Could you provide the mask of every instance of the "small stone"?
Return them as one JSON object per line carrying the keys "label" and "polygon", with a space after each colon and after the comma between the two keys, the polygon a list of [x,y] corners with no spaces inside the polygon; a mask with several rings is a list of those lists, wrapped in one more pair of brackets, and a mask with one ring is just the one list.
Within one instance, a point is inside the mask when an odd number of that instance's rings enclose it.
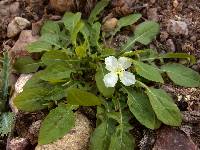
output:
{"label": "small stone", "polygon": [[167,51],[174,52],[176,51],[176,49],[175,45],[172,39],[168,39],[166,42],[166,44],[169,48],[169,50]]}
{"label": "small stone", "polygon": [[13,102],[15,98],[17,95],[18,94],[23,91],[23,88],[26,83],[32,76],[32,74],[21,74],[16,83],[15,84],[15,90],[10,100],[9,101],[10,108],[12,109],[12,113],[13,111],[16,115],[18,113],[18,109],[17,108],[14,104],[14,102]]}
{"label": "small stone", "polygon": [[116,18],[113,18],[106,20],[102,27],[102,30],[106,32],[109,32],[114,30],[117,25],[118,20]]}
{"label": "small stone", "polygon": [[13,37],[17,35],[19,33],[24,29],[30,25],[30,23],[27,19],[20,17],[15,17],[9,24],[7,30],[7,37]]}
{"label": "small stone", "polygon": [[27,139],[23,138],[22,138],[16,137],[18,138],[15,138],[10,141],[9,142],[7,148],[7,150],[25,150],[29,149],[30,144]]}
{"label": "small stone", "polygon": [[169,20],[168,27],[167,26],[168,33],[172,34],[173,35],[188,35],[188,31],[189,33],[188,28],[188,27],[186,23],[182,21]]}
{"label": "small stone", "polygon": [[177,8],[179,4],[178,0],[174,0],[173,3],[173,7]]}
{"label": "small stone", "polygon": [[91,124],[89,120],[82,114],[78,112],[76,112],[75,115],[75,127],[70,130],[64,137],[52,143],[45,145],[39,145],[34,149],[37,150],[86,150],[88,149],[89,141],[92,130]]}
{"label": "small stone", "polygon": [[197,40],[197,37],[195,36],[193,36],[189,39],[194,42]]}
{"label": "small stone", "polygon": [[175,129],[171,127],[163,127],[159,129],[157,133],[157,138],[155,144],[153,148],[153,150],[197,150],[197,146],[191,141],[183,131],[176,129]]}
{"label": "small stone", "polygon": [[166,31],[162,31],[160,34],[160,39],[162,42],[168,40],[166,39],[170,36],[169,35]]}
{"label": "small stone", "polygon": [[150,3],[154,4],[156,1],[157,0],[150,0]]}
{"label": "small stone", "polygon": [[199,41],[198,39],[197,44],[200,48],[200,40]]}
{"label": "small stone", "polygon": [[74,0],[50,0],[50,4],[52,8],[59,12],[71,11],[74,7],[75,9],[75,5]]}
{"label": "small stone", "polygon": [[150,8],[147,12],[148,18],[149,20],[158,21],[158,17],[157,8]]}
{"label": "small stone", "polygon": [[15,57],[20,56],[25,56],[30,55],[26,49],[26,46],[30,43],[34,42],[38,40],[39,36],[34,36],[32,35],[32,31],[30,30],[23,30],[20,35],[19,38],[15,44],[12,48],[11,50],[11,54]]}

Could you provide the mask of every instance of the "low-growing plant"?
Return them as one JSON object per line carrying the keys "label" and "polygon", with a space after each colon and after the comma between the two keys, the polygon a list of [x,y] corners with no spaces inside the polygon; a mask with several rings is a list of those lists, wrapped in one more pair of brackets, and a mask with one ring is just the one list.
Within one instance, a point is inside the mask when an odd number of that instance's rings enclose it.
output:
{"label": "low-growing plant", "polygon": [[11,132],[14,122],[14,114],[10,112],[8,112],[8,108],[6,104],[9,98],[9,82],[10,68],[11,68],[9,56],[7,51],[5,51],[4,53],[3,51],[3,56],[4,57],[0,58],[1,63],[0,72],[0,136],[2,136],[6,135]]}
{"label": "low-growing plant", "polygon": [[[107,46],[104,42],[104,35],[101,31],[101,24],[98,20],[97,16],[107,5],[109,1],[103,0],[97,3],[88,20],[82,20],[79,12],[76,13],[66,12],[61,21],[47,21],[43,26],[41,30],[41,36],[39,40],[30,44],[27,48],[30,53],[41,53],[41,60],[35,60],[30,57],[22,57],[17,60],[14,67],[21,73],[25,73],[36,72],[30,80],[25,85],[22,92],[15,98],[14,102],[18,109],[31,112],[48,108],[52,109],[43,122],[40,129],[38,143],[45,144],[52,142],[65,135],[74,125],[75,118],[74,111],[80,106],[97,106],[97,116],[96,128],[91,136],[90,145],[90,149],[97,150],[117,150],[128,149],[132,150],[134,147],[134,139],[130,131],[133,126],[128,122],[132,119],[137,119],[141,124],[150,129],[158,129],[162,123],[171,126],[179,126],[181,123],[181,116],[180,111],[173,101],[170,95],[160,88],[164,81],[170,79],[177,85],[188,87],[200,87],[200,75],[196,72],[178,63],[165,63],[167,59],[176,58],[187,59],[192,63],[196,62],[194,57],[183,53],[175,53],[159,54],[154,50],[150,49],[138,50],[133,50],[135,44],[140,43],[147,46],[156,36],[159,32],[159,24],[153,21],[145,21],[137,25],[134,32],[134,35],[129,37],[127,41],[119,50]],[[124,27],[134,24],[141,18],[141,14],[132,14],[118,20],[117,27],[110,32],[110,36],[113,36]]]}

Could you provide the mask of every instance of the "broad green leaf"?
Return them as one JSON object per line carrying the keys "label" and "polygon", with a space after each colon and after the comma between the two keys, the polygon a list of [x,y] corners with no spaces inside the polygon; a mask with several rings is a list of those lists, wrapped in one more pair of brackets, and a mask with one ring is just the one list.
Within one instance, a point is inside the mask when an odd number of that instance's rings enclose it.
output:
{"label": "broad green leaf", "polygon": [[98,20],[98,17],[97,17],[100,13],[103,9],[104,11],[104,8],[108,5],[110,0],[102,0],[100,1],[96,4],[94,9],[92,11],[89,17],[88,21],[91,25],[92,24],[97,20]]}
{"label": "broad green leaf", "polygon": [[146,92],[148,96],[152,107],[156,114],[157,118],[165,124],[167,125],[174,126],[180,126],[181,124],[182,118],[181,120],[181,115],[180,111],[176,105],[173,101],[170,95],[165,92],[165,91],[161,89],[148,88],[147,87]]}
{"label": "broad green leaf", "polygon": [[52,45],[43,41],[37,41],[32,43],[28,45],[27,44],[26,50],[27,48],[28,52],[32,53],[35,52],[39,52],[48,51],[52,49]]}
{"label": "broad green leaf", "polygon": [[50,112],[46,117],[42,123],[39,134],[38,142],[40,145],[43,144],[47,144],[52,142],[62,137],[68,132],[69,132],[71,128],[75,125],[75,119],[74,114],[71,107],[70,106],[66,107],[65,105],[61,105],[56,108],[50,111]]}
{"label": "broad green leaf", "polygon": [[55,34],[59,34],[60,33],[60,29],[58,24],[56,22],[50,21],[49,21],[45,22],[45,23],[42,27],[41,31],[41,35],[43,35],[47,33]]}
{"label": "broad green leaf", "polygon": [[119,19],[117,23],[117,27],[114,31],[113,35],[114,35],[119,31],[120,31],[121,28],[131,25],[138,21],[142,16],[141,14],[132,14],[127,16],[126,16]]}
{"label": "broad green leaf", "polygon": [[63,21],[66,29],[71,32],[72,31],[73,31],[80,20],[81,18],[81,13],[79,12],[75,13],[67,12],[64,14]]}
{"label": "broad green leaf", "polygon": [[59,63],[55,63],[51,65],[47,66],[48,67],[44,70],[42,72],[40,76],[40,79],[51,82],[63,82],[65,80],[70,78],[71,73],[73,70],[74,69],[70,68],[69,67],[66,63],[60,62]]}
{"label": "broad green leaf", "polygon": [[37,88],[28,88],[23,90],[23,92],[19,93],[14,100],[14,103],[16,107],[20,110],[31,112],[43,109],[47,107],[48,106],[43,104],[45,104],[45,100],[42,98],[46,96],[44,95],[48,95],[48,91],[49,92],[47,88],[39,87],[35,87]]}
{"label": "broad green leaf", "polygon": [[104,83],[103,80],[104,77],[106,73],[106,71],[101,65],[97,70],[96,74],[95,75],[96,84],[99,91],[106,97],[111,97],[113,94],[115,89],[113,88],[107,88]]}
{"label": "broad green leaf", "polygon": [[69,59],[69,58],[66,53],[65,51],[57,50],[52,50],[50,51],[49,51],[45,53],[44,54],[41,59],[43,63],[47,65],[51,65],[58,62],[63,62]]}
{"label": "broad green leaf", "polygon": [[9,135],[7,134],[11,132],[14,125],[14,114],[10,112],[7,112],[0,114],[0,134],[3,138],[4,135]]}
{"label": "broad green leaf", "polygon": [[73,88],[71,88],[67,90],[67,99],[69,104],[73,105],[88,106],[92,106],[99,105],[101,104],[101,100],[93,94],[79,89]]}
{"label": "broad green leaf", "polygon": [[14,65],[14,68],[18,71],[16,72],[23,73],[27,73],[36,72],[41,64],[41,62],[36,61],[31,58],[30,56],[25,56],[27,57],[21,57],[17,59]]}
{"label": "broad green leaf", "polygon": [[137,74],[138,74],[143,77],[149,80],[157,82],[164,83],[163,79],[159,70],[153,66],[146,64],[142,62],[137,61],[133,61]]}
{"label": "broad green leaf", "polygon": [[71,31],[71,41],[74,46],[76,46],[76,44],[77,36],[81,29],[83,28],[84,24],[82,21],[80,21],[76,24],[75,28]]}
{"label": "broad green leaf", "polygon": [[154,129],[158,128],[161,124],[159,120],[157,118],[154,112],[147,96],[140,92],[137,92],[133,90],[128,89],[124,87],[124,88],[128,95],[128,101],[127,101],[129,108],[132,113],[140,123],[147,127],[147,128]]}
{"label": "broad green leaf", "polygon": [[134,140],[133,136],[125,129],[125,126],[119,125],[116,129],[115,133],[113,134],[111,138],[111,142],[109,148],[109,150],[133,150],[134,148],[135,143]]}
{"label": "broad green leaf", "polygon": [[195,72],[195,71],[180,64],[174,63],[170,64],[167,64],[162,66],[161,69],[166,72],[169,77],[175,84],[186,87],[200,87],[200,77],[199,73]]}
{"label": "broad green leaf", "polygon": [[137,26],[134,33],[134,36],[130,38],[129,39],[126,44],[122,46],[122,50],[127,51],[125,50],[129,50],[134,46],[135,42],[138,42],[142,44],[147,45],[154,39],[159,32],[159,24],[153,21],[146,21],[142,23]]}
{"label": "broad green leaf", "polygon": [[115,123],[114,125],[113,122],[107,119],[106,120],[102,120],[104,121],[98,126],[97,126],[91,136],[90,141],[90,148],[88,149],[93,150],[107,150],[109,146],[111,137],[114,132],[115,127]]}
{"label": "broad green leaf", "polygon": [[100,36],[100,32],[101,24],[98,22],[96,22],[96,23],[92,25],[91,34],[90,38],[91,46],[93,46],[96,47],[94,46],[99,47],[99,41],[98,43]]}
{"label": "broad green leaf", "polygon": [[58,48],[62,47],[59,45],[59,36],[55,34],[47,33],[43,35],[42,35],[39,40],[39,41],[47,43],[51,45],[57,46]]}
{"label": "broad green leaf", "polygon": [[76,55],[80,58],[86,57],[87,52],[86,54],[87,50],[87,46],[86,41],[85,43],[81,45],[76,47],[75,49]]}

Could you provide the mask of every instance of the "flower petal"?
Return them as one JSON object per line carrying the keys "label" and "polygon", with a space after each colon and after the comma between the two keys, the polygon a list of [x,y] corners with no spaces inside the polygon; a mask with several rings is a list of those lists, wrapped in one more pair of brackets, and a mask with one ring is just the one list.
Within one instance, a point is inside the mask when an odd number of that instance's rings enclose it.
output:
{"label": "flower petal", "polygon": [[136,80],[135,79],[135,75],[129,72],[125,71],[119,76],[119,77],[121,81],[124,85],[129,86],[135,84]]}
{"label": "flower petal", "polygon": [[118,66],[118,60],[113,56],[108,56],[110,57],[106,57],[105,60],[106,67],[105,68],[110,71],[115,71]]}
{"label": "flower petal", "polygon": [[130,67],[132,63],[130,58],[124,57],[120,57],[118,60],[119,66],[120,64],[122,68],[125,69],[126,69]]}
{"label": "flower petal", "polygon": [[118,80],[118,75],[114,73],[110,72],[112,73],[109,73],[105,75],[103,80],[105,84],[106,87],[114,87]]}

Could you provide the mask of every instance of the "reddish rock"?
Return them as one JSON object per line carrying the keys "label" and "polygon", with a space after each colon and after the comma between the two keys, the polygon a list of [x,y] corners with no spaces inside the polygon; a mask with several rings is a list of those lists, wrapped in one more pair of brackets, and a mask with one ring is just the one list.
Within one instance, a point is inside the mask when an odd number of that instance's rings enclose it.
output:
{"label": "reddish rock", "polygon": [[32,35],[32,31],[30,30],[23,30],[20,35],[19,38],[15,44],[12,48],[11,50],[11,54],[16,57],[20,56],[24,56],[29,55],[29,54],[26,49],[26,46],[31,43],[37,41],[39,37],[38,36],[34,36]]}
{"label": "reddish rock", "polygon": [[10,141],[9,142],[6,149],[9,150],[26,150],[30,148],[28,148],[30,145],[27,139],[23,138],[17,138],[19,137],[15,138]]}
{"label": "reddish rock", "polygon": [[162,128],[158,130],[157,135],[157,139],[153,148],[153,150],[196,150],[198,149],[196,145],[194,144],[192,140],[188,138],[186,134],[182,131],[174,128],[168,127],[162,127]]}

